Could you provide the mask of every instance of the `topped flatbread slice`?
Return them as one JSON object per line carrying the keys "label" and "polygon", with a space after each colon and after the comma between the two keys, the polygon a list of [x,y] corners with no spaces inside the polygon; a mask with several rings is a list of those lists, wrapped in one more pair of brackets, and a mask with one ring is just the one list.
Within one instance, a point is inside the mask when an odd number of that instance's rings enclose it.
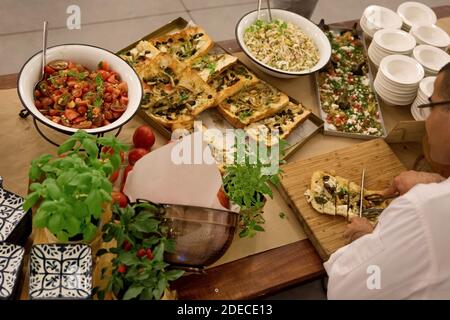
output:
{"label": "topped flatbread slice", "polygon": [[208,54],[197,58],[191,61],[190,67],[199,74],[203,81],[208,82],[210,81],[212,77],[221,73],[226,69],[232,65],[237,61],[237,57],[232,56],[228,54],[222,53],[216,54]]}
{"label": "topped flatbread slice", "polygon": [[238,128],[244,128],[249,124],[270,116],[276,113],[288,104],[289,100],[288,96],[272,86],[261,80],[249,86],[244,86],[241,90],[234,95],[226,99],[218,105],[218,111],[234,126]]}
{"label": "topped flatbread slice", "polygon": [[182,30],[179,32],[155,38],[151,40],[152,43],[159,51],[167,53],[171,55],[180,61],[185,62],[191,61],[200,56],[205,55],[214,44],[212,40],[201,27],[193,26]]}

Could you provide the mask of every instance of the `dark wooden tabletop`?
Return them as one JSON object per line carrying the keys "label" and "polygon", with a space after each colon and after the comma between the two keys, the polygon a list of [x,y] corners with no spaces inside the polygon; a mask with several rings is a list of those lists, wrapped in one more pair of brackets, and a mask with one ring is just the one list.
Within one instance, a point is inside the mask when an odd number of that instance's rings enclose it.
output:
{"label": "dark wooden tabletop", "polygon": [[[326,276],[321,260],[309,240],[303,240],[257,254],[209,269],[202,275],[188,275],[175,282],[173,288],[177,290],[180,299],[253,299],[260,298],[303,283]],[[0,75],[0,89],[16,88],[17,74]],[[221,46],[231,52],[239,52],[240,48],[235,40],[219,42]],[[450,17],[450,5],[433,8],[439,18]],[[350,27],[357,21],[348,21],[333,25]]]}

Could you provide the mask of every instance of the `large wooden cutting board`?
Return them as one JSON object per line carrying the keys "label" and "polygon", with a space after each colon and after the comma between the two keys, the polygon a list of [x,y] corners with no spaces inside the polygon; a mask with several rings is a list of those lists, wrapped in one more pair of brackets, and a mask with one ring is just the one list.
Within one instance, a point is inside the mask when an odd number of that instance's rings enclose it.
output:
{"label": "large wooden cutting board", "polygon": [[367,189],[378,190],[387,187],[393,178],[406,169],[385,141],[381,139],[377,139],[333,152],[311,158],[290,163],[283,166],[284,175],[279,190],[290,206],[298,216],[305,232],[324,261],[334,252],[347,244],[347,240],[342,236],[347,222],[345,217],[324,215],[317,213],[306,200],[304,193],[309,187],[312,173],[317,170],[334,170],[336,174],[349,179],[354,182],[360,184],[362,169],[366,169],[365,185]]}

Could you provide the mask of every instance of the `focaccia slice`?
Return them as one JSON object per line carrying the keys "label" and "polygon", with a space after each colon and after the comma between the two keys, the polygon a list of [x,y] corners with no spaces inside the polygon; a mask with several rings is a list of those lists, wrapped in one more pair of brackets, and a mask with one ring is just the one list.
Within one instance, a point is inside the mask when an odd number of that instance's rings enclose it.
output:
{"label": "focaccia slice", "polygon": [[187,96],[182,96],[184,102],[185,101],[193,116],[197,116],[199,114],[203,111],[215,105],[215,101],[216,95],[215,91],[203,81],[197,73],[187,68],[180,77],[178,87],[186,89],[190,92]]}
{"label": "focaccia slice", "polygon": [[140,105],[144,108],[148,108],[158,101],[174,92],[177,85],[179,84],[181,75],[186,68],[185,64],[181,63],[168,54],[161,53],[152,59],[146,59],[143,63],[136,66],[135,69],[143,82],[144,96],[143,100]]}
{"label": "focaccia slice", "polygon": [[205,55],[214,44],[212,40],[201,27],[193,26],[194,27],[189,27],[179,32],[155,38],[151,40],[152,44],[160,51],[170,54],[181,62],[189,62],[200,56]]}
{"label": "focaccia slice", "polygon": [[203,81],[209,82],[213,76],[219,74],[232,65],[237,61],[237,57],[228,54],[222,53],[216,54],[208,54],[197,58],[191,61],[191,68],[199,74]]}
{"label": "focaccia slice", "polygon": [[339,176],[336,176],[336,214],[342,216],[346,217],[348,220],[349,216],[349,199],[350,201],[349,194],[349,180],[346,179]]}
{"label": "focaccia slice", "polygon": [[234,95],[226,99],[218,105],[218,110],[230,124],[237,128],[244,128],[249,124],[270,116],[274,114],[286,106],[289,101],[288,96],[272,86],[261,80],[254,84],[244,87]]}
{"label": "focaccia slice", "polygon": [[208,83],[217,93],[216,102],[218,104],[236,93],[244,87],[258,82],[258,78],[245,67],[241,64],[234,64],[233,66],[221,73],[214,76],[210,79]]}
{"label": "focaccia slice", "polygon": [[349,182],[349,209],[348,207],[349,216],[359,216],[360,200],[360,195],[361,187],[355,183],[353,182]]}
{"label": "focaccia slice", "polygon": [[313,207],[316,210],[320,213],[331,215],[336,215],[336,186],[337,182],[335,177],[323,171],[317,171],[313,173],[311,180],[311,187],[305,193],[307,200]]}
{"label": "focaccia slice", "polygon": [[[263,142],[269,147],[278,143],[279,139],[284,139],[302,123],[305,121],[311,112],[305,108],[300,104],[298,105],[290,102],[283,109],[271,116],[251,124],[245,128],[249,136],[258,141]],[[271,137],[274,131],[278,132],[278,137]]]}
{"label": "focaccia slice", "polygon": [[160,52],[157,48],[152,45],[149,41],[142,40],[133,48],[127,51],[120,54],[120,57],[129,63],[132,67],[137,68],[147,60],[150,60],[156,57]]}
{"label": "focaccia slice", "polygon": [[177,88],[172,94],[162,98],[152,105],[153,106],[145,111],[151,118],[167,128],[172,130],[181,127],[191,127],[190,123],[193,123],[194,118],[188,105],[185,97],[191,93],[187,89]]}

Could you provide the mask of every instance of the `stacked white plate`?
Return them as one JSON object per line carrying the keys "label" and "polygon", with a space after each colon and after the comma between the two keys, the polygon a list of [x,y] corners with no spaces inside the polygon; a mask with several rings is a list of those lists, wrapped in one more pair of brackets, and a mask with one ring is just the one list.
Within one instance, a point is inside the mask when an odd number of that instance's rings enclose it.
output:
{"label": "stacked white plate", "polygon": [[446,31],[435,25],[429,25],[425,26],[416,26],[411,28],[410,32],[416,40],[417,44],[425,44],[433,46],[441,49],[445,51],[450,44],[450,37]]}
{"label": "stacked white plate", "polygon": [[418,92],[416,98],[411,107],[411,112],[415,120],[419,121],[423,121],[427,119],[430,113],[430,108],[418,108],[418,106],[429,103],[429,99],[432,95],[434,90],[434,84],[436,77],[425,77],[420,83]]}
{"label": "stacked white plate", "polygon": [[440,70],[445,65],[450,62],[450,55],[444,51],[438,48],[428,45],[420,45],[415,47],[413,51],[413,56],[423,67],[425,71],[425,76],[436,76]]}
{"label": "stacked white plate", "polygon": [[375,90],[384,102],[390,105],[399,105],[397,106],[409,105],[413,102],[417,94],[420,81],[424,78],[424,69],[417,61],[410,57],[402,55],[391,55],[382,59],[374,84]]}
{"label": "stacked white plate", "polygon": [[436,15],[432,9],[424,4],[417,2],[405,2],[400,5],[397,10],[397,14],[402,18],[403,22],[402,29],[409,32],[411,28],[417,26],[432,25],[436,23],[437,19]]}
{"label": "stacked white plate", "polygon": [[383,29],[401,29],[403,21],[401,17],[397,15],[394,11],[384,7],[375,5],[371,5],[365,9],[362,16],[360,20],[360,25],[366,36],[372,39],[376,31]]}
{"label": "stacked white plate", "polygon": [[385,29],[377,31],[374,35],[373,40],[370,45],[368,51],[369,58],[378,68],[382,59],[390,55],[396,54],[407,55],[411,55],[416,44],[416,42],[413,36],[404,31],[396,29]]}

